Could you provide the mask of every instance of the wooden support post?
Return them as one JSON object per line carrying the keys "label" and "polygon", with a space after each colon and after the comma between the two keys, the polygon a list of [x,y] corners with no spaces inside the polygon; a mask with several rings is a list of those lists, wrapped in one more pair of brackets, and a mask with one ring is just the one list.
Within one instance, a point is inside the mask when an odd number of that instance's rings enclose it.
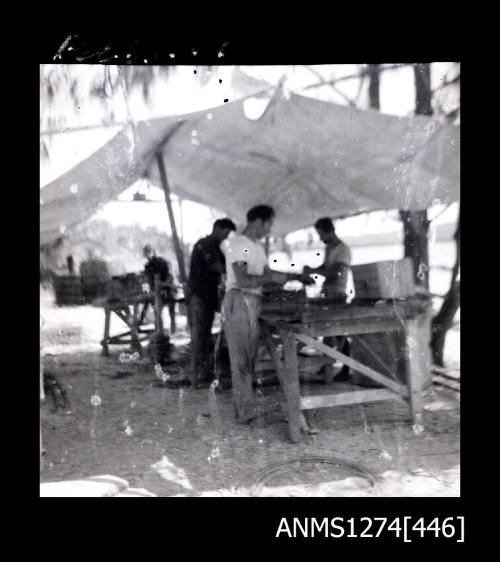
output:
{"label": "wooden support post", "polygon": [[417,319],[408,319],[405,324],[405,357],[407,369],[407,379],[410,392],[409,398],[410,406],[410,412],[413,424],[423,425],[423,419],[422,389],[424,378],[424,374],[422,371],[422,364],[420,358],[420,354],[422,350],[422,343],[419,334],[419,328]]}
{"label": "wooden support post", "polygon": [[142,347],[139,340],[138,335],[138,330],[139,308],[139,303],[134,303],[133,308],[132,314],[130,320],[131,344],[131,346],[134,351],[138,351],[141,356],[142,354]]}
{"label": "wooden support post", "polygon": [[176,303],[173,299],[168,302],[168,306],[170,321],[170,330],[171,334],[175,334],[176,330]]}
{"label": "wooden support post", "polygon": [[[324,381],[325,385],[329,385],[333,382],[335,373],[334,367],[332,363],[329,363],[324,366]],[[335,342],[335,337],[325,337],[323,341],[325,345],[331,346],[335,345],[336,341]]]}
{"label": "wooden support post", "polygon": [[162,308],[162,304],[160,292],[160,281],[159,274],[154,274],[154,304],[155,320],[155,324],[156,332],[158,336],[163,336]]}
{"label": "wooden support post", "polygon": [[105,356],[109,356],[109,349],[108,345],[110,326],[110,321],[111,311],[110,309],[107,305],[104,310],[105,310],[105,321],[104,334],[103,339],[101,343],[103,348],[102,354]]}
{"label": "wooden support post", "polygon": [[179,268],[179,272],[182,284],[186,284],[187,280],[182,249],[180,243],[177,232],[170,196],[170,190],[168,182],[162,153],[158,152],[157,151],[156,156],[158,164],[162,186],[165,194],[165,198],[172,234],[175,250]]}
{"label": "wooden support post", "polygon": [[148,308],[150,303],[149,301],[145,301],[143,304],[143,306],[139,320],[138,328],[139,326],[139,328],[143,325],[147,311]]}
{"label": "wooden support post", "polygon": [[297,350],[297,344],[294,335],[282,330],[281,335],[283,340],[284,362],[284,378],[283,376],[284,392],[286,397],[289,431],[289,435],[292,442],[296,443],[300,441],[302,424],[300,406],[299,380]]}
{"label": "wooden support post", "polygon": [[[265,322],[261,322],[261,330],[264,336],[265,342],[279,379],[284,399],[280,401],[282,410],[288,421],[290,437],[293,442],[296,435],[296,417],[294,416],[290,417],[290,411],[287,392],[288,386],[287,377],[289,376],[284,367],[273,340],[268,327]],[[310,428],[307,420],[303,413],[299,411],[300,423],[301,429],[307,432]],[[298,380],[298,369],[297,371],[297,382]],[[293,422],[290,421],[292,418]],[[299,391],[297,387],[297,392]]]}

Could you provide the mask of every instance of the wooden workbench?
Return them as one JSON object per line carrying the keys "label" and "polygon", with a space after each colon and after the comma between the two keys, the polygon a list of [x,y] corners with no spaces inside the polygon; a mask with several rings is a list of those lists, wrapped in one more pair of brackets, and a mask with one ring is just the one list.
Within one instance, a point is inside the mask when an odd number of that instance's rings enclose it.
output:
{"label": "wooden workbench", "polygon": [[[164,335],[162,316],[162,309],[165,304],[170,305],[170,300],[164,303],[160,293],[162,285],[156,273],[154,286],[152,291],[145,279],[138,276],[137,279],[132,279],[128,287],[117,282],[108,288],[108,295],[104,304],[105,317],[104,336],[101,342],[104,356],[109,355],[109,345],[117,345],[130,344],[132,349],[143,355],[142,341],[149,340],[153,333],[160,337]],[[128,331],[110,337],[110,320],[113,313],[127,325]],[[149,306],[153,306],[155,318],[155,324],[153,328],[144,326],[146,313]],[[173,317],[175,310],[170,309],[171,325],[176,326]],[[180,302],[180,299],[172,302]]]}
{"label": "wooden workbench", "polygon": [[[285,413],[288,419],[290,440],[297,443],[301,437],[301,430],[308,428],[302,410],[384,400],[394,400],[403,401],[409,405],[413,424],[423,424],[421,395],[424,377],[422,356],[428,353],[427,331],[423,327],[430,320],[428,299],[414,297],[399,301],[385,301],[374,304],[331,304],[323,299],[305,299],[293,301],[263,301],[260,319],[263,333],[284,393]],[[331,336],[358,336],[364,334],[393,331],[404,331],[405,341],[406,380],[401,381],[388,367],[382,373],[324,344],[319,338]],[[355,385],[349,390],[333,390],[335,384],[318,395],[300,396],[297,348],[300,342],[346,365],[377,383],[382,387],[366,389]],[[284,354],[279,353],[273,333],[281,338]],[[379,357],[379,363],[384,364],[384,359]]]}

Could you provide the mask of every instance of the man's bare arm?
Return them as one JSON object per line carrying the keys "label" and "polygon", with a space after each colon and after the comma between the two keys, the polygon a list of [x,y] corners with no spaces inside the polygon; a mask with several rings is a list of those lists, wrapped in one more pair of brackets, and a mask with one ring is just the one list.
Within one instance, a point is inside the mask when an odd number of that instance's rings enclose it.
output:
{"label": "man's bare arm", "polygon": [[316,268],[311,268],[307,266],[304,267],[304,273],[311,274],[317,273],[326,277],[330,279],[343,274],[349,269],[349,265],[343,262],[336,262],[330,265],[323,264]]}
{"label": "man's bare arm", "polygon": [[254,288],[258,288],[268,283],[274,283],[282,285],[289,281],[296,280],[308,284],[312,284],[315,282],[307,275],[295,274],[279,272],[266,267],[263,275],[252,275],[247,273],[247,266],[245,262],[240,261],[231,264],[235,273],[237,283],[240,288],[245,288],[249,289]]}

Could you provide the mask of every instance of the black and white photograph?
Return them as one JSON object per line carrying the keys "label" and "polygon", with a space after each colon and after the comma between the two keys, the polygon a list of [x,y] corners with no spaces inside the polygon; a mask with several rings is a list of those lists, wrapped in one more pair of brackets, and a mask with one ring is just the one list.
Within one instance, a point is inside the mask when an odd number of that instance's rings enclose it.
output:
{"label": "black and white photograph", "polygon": [[[164,64],[123,52],[116,63],[111,44],[96,57],[70,57],[76,39],[69,33],[51,59],[40,65],[40,497],[459,498],[461,494],[460,455],[460,61],[403,62],[397,55],[384,61],[312,64],[244,64],[224,59],[230,45],[222,42],[211,63],[198,62],[196,45],[187,54],[166,51]],[[293,527],[283,520],[276,532],[289,536]]]}

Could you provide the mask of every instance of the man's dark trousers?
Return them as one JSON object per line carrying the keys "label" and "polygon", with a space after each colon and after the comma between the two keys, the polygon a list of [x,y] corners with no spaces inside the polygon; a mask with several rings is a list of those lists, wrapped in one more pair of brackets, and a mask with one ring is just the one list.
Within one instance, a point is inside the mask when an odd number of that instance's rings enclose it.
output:
{"label": "man's dark trousers", "polygon": [[196,294],[191,294],[189,301],[190,324],[191,336],[191,365],[190,382],[194,388],[198,383],[213,379],[215,371],[215,358],[213,354],[211,330],[216,310],[215,307],[208,304]]}

